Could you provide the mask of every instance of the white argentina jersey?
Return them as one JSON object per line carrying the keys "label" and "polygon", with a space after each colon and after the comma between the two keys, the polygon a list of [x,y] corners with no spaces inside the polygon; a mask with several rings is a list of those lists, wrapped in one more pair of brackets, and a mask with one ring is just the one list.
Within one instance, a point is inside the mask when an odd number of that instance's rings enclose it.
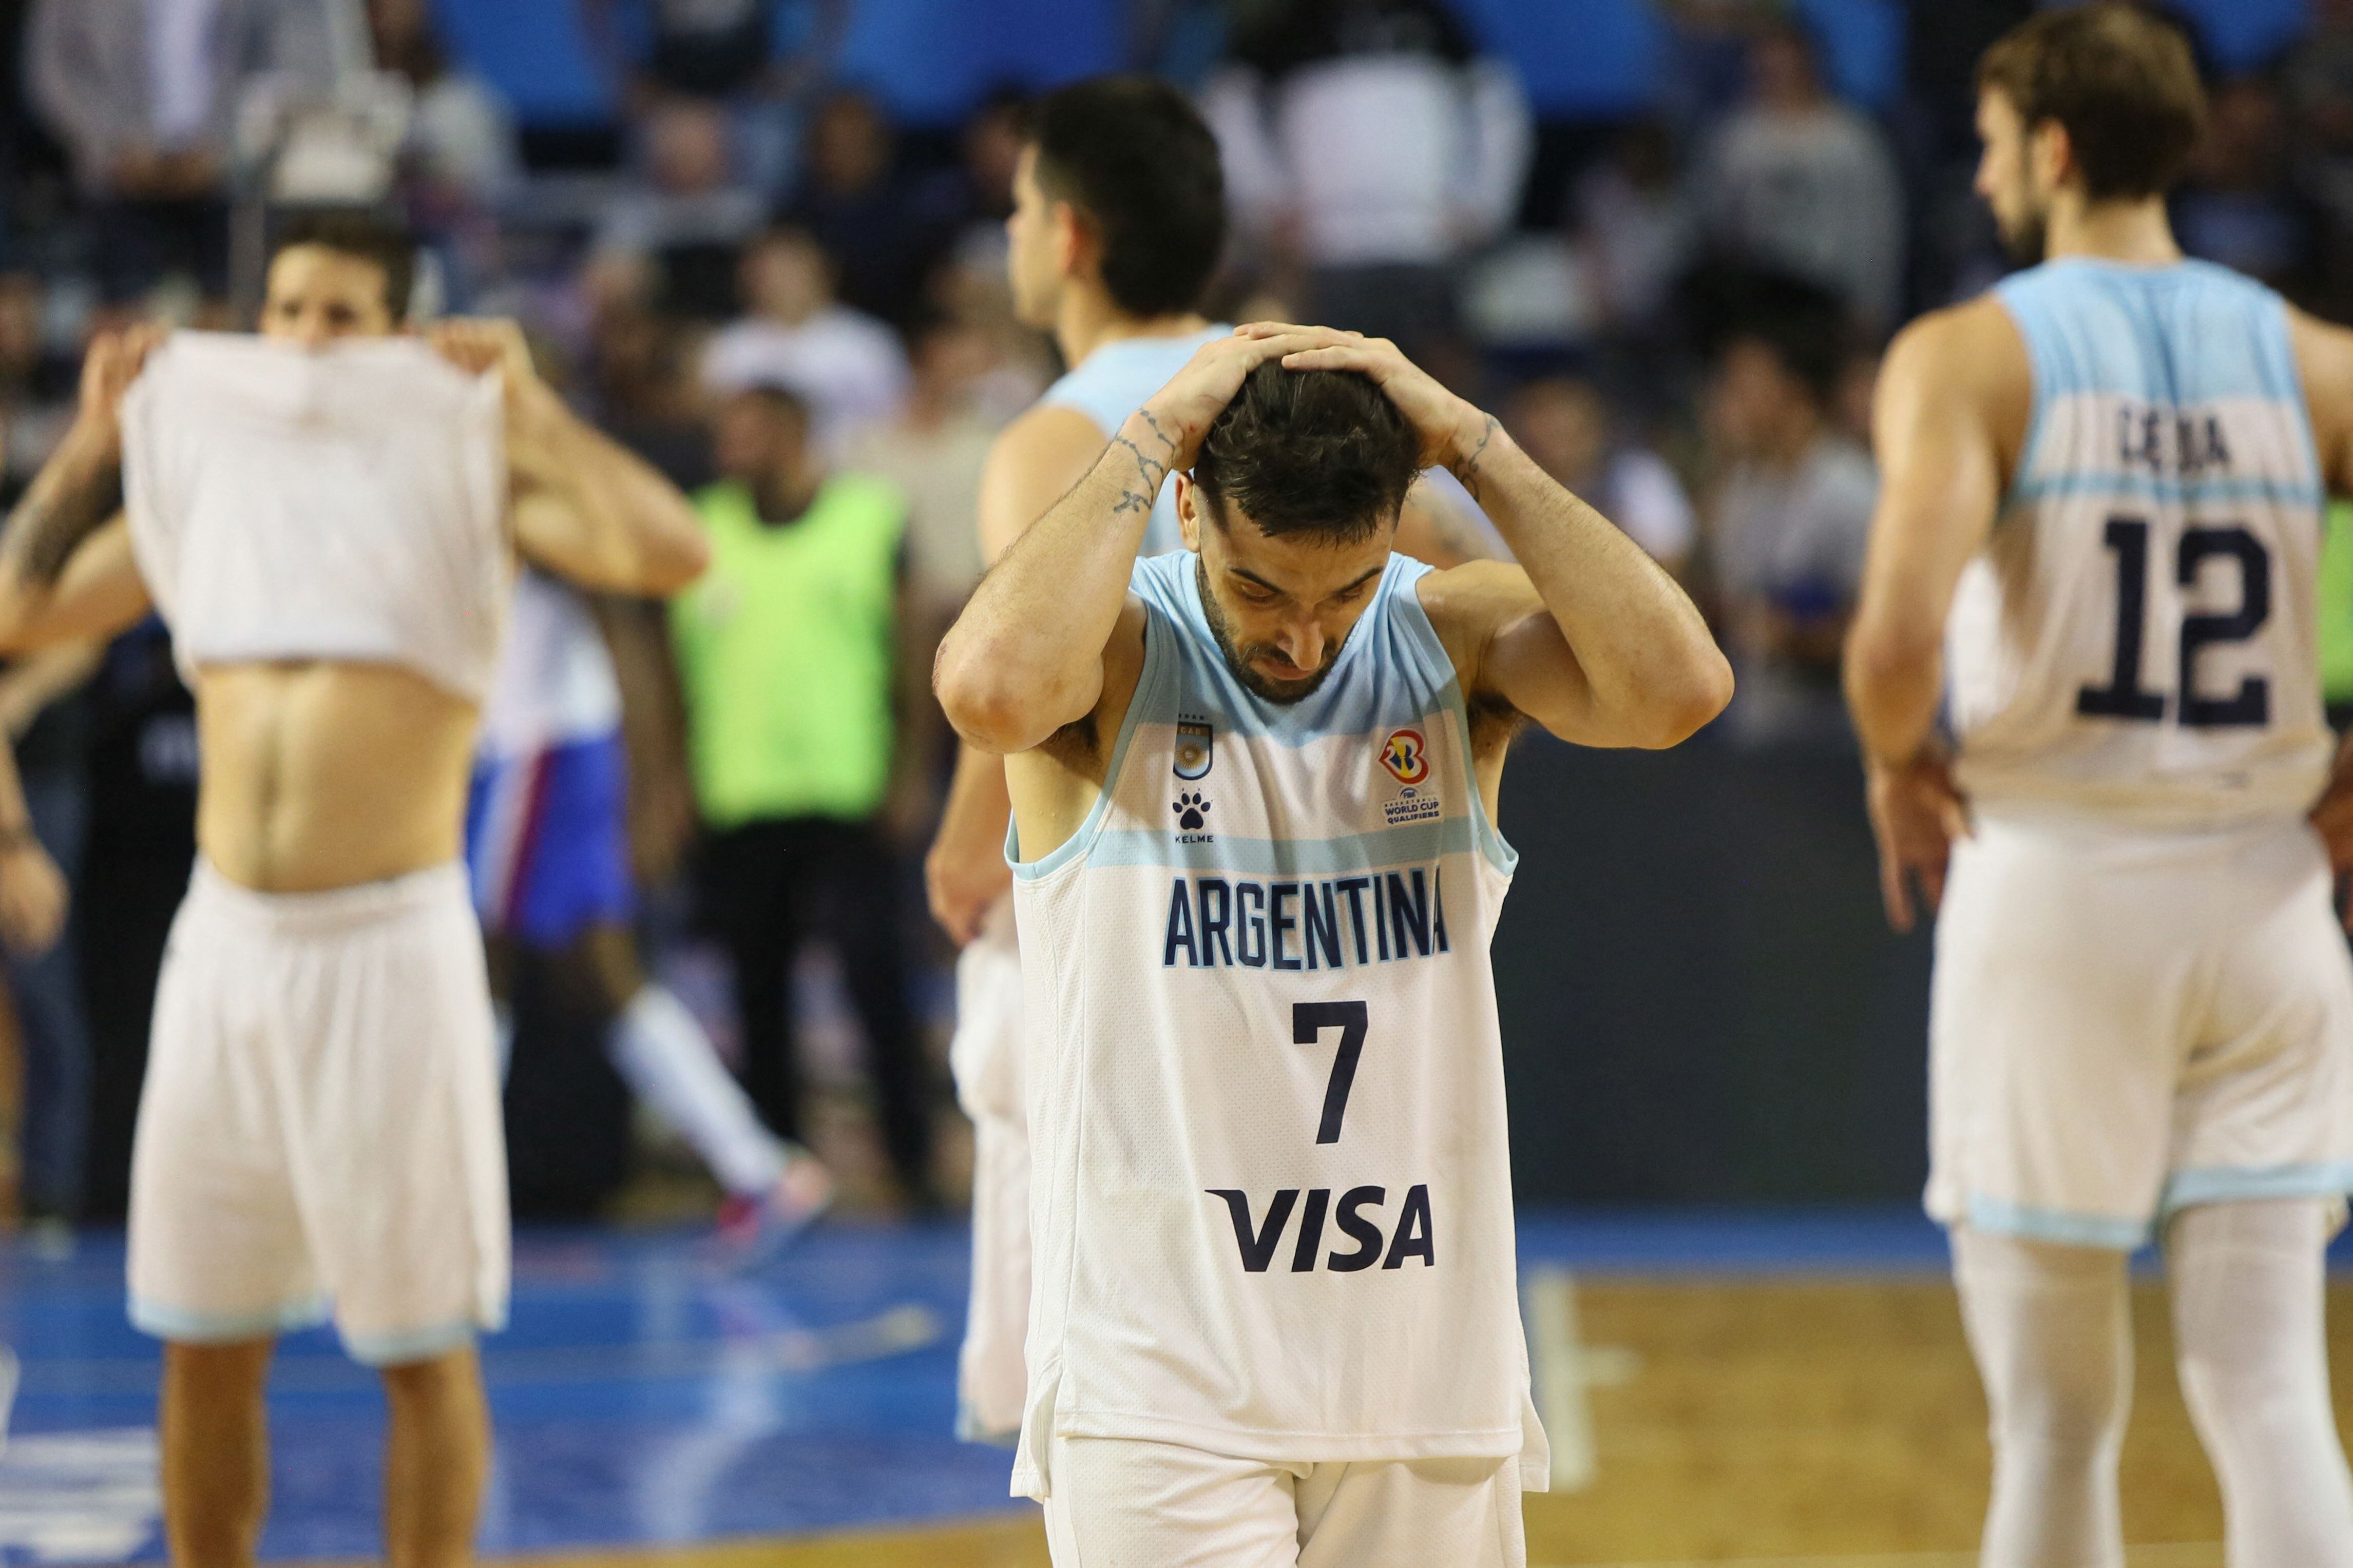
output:
{"label": "white argentina jersey", "polygon": [[1959,781],[1978,801],[2047,802],[2159,827],[2212,826],[2306,810],[2322,784],[2330,750],[2317,682],[2315,590],[2324,497],[2283,302],[2263,287],[2204,262],[2150,268],[2070,258],[2015,276],[1997,290],[2031,353],[2033,416],[2013,487],[1985,552],[1965,570],[1947,633],[1952,719],[1960,741]]}
{"label": "white argentina jersey", "polygon": [[[1130,416],[1166,385],[1201,346],[1232,334],[1232,327],[1218,323],[1188,335],[1119,339],[1098,347],[1045,391],[1039,404],[1071,407],[1089,417],[1108,443]],[[1165,478],[1137,553],[1151,556],[1184,548],[1174,497],[1175,475]]]}
{"label": "white argentina jersey", "polygon": [[1144,666],[1097,805],[1066,845],[1015,871],[1029,1037],[1035,1247],[1028,1405],[1015,1490],[1042,1498],[1051,1434],[1157,1440],[1277,1462],[1520,1455],[1527,1487],[1542,1488],[1547,1459],[1533,1411],[1519,1316],[1500,1036],[1488,946],[1515,858],[1487,819],[1474,783],[1463,694],[1415,591],[1427,567],[1396,555],[1321,689],[1292,706],[1261,701],[1231,676],[1203,613],[1194,553],[1140,560],[1131,584],[1148,610]]}

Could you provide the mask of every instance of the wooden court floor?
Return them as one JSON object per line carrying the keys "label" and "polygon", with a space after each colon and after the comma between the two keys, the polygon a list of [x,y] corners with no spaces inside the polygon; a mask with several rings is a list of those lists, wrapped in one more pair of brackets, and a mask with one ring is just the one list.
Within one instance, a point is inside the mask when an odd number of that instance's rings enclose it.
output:
{"label": "wooden court floor", "polygon": [[[1532,1565],[1772,1563],[1774,1568],[1970,1568],[1989,1465],[1982,1405],[1948,1283],[1920,1278],[1580,1281],[1577,1293],[1586,1346],[1620,1369],[1620,1380],[1590,1391],[1596,1480],[1583,1493],[1530,1496],[1526,1509]],[[2134,1418],[2123,1461],[2125,1513],[2135,1568],[2221,1568],[2220,1503],[2174,1383],[2163,1290],[2150,1283],[2135,1293],[2138,1371]],[[537,1568],[1044,1568],[1048,1558],[1034,1518],[1017,1515],[955,1529],[719,1543],[686,1551],[529,1558]],[[2339,1369],[2353,1367],[2353,1286],[2332,1291],[2332,1359]],[[2347,1373],[2337,1378],[2340,1425],[2353,1425]]]}

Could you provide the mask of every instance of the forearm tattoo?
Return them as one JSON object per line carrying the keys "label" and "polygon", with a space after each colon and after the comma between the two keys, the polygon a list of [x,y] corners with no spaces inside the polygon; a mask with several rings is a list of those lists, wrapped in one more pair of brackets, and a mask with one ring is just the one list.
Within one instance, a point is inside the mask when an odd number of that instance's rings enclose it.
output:
{"label": "forearm tattoo", "polygon": [[1124,449],[1133,458],[1136,468],[1136,479],[1124,488],[1113,507],[1114,517],[1152,510],[1169,468],[1166,458],[1175,456],[1176,444],[1148,411],[1139,409],[1138,414],[1165,449],[1164,458],[1153,458],[1123,435],[1114,437],[1111,446]]}
{"label": "forearm tattoo", "polygon": [[1480,463],[1493,437],[1501,428],[1500,421],[1493,415],[1489,415],[1477,444],[1471,453],[1454,465],[1452,471],[1474,499],[1482,500]]}
{"label": "forearm tattoo", "polygon": [[78,547],[116,514],[124,501],[120,461],[76,463],[61,453],[59,460],[39,476],[9,517],[5,539],[0,539],[0,557],[13,564],[21,579],[46,588],[55,586]]}

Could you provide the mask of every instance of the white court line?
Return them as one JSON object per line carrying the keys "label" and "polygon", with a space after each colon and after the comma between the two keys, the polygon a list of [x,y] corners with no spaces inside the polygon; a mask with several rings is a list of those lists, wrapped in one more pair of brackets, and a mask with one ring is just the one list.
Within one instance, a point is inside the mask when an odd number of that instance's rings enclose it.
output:
{"label": "white court line", "polygon": [[1550,1267],[1529,1269],[1522,1285],[1522,1310],[1527,1332],[1533,1398],[1550,1445],[1550,1489],[1557,1493],[1584,1491],[1595,1482],[1598,1458],[1588,1396],[1591,1387],[1621,1384],[1632,1378],[1640,1363],[1632,1352],[1622,1347],[1584,1345],[1573,1277],[1567,1269]]}

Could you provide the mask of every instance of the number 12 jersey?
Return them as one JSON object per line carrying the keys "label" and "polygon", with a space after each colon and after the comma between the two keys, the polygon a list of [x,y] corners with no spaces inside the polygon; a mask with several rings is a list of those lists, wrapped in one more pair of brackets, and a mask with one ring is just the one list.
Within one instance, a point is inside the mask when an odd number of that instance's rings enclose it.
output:
{"label": "number 12 jersey", "polygon": [[1533,1413],[1519,1312],[1500,1036],[1488,944],[1514,863],[1477,795],[1462,692],[1416,594],[1426,567],[1395,555],[1320,689],[1293,705],[1264,702],[1234,679],[1204,616],[1194,553],[1141,560],[1131,581],[1147,613],[1145,661],[1096,807],[1067,844],[1015,869],[1028,1020],[1035,1258],[1028,1401],[1013,1489],[1044,1498],[1051,1435],[1163,1441],[1274,1463],[1518,1456],[1526,1488],[1545,1485],[1546,1447]]}
{"label": "number 12 jersey", "polygon": [[2047,803],[2153,827],[2218,826],[2306,810],[2322,784],[2331,750],[2318,691],[2315,591],[2322,528],[2322,481],[2283,302],[2266,288],[2201,261],[2147,268],[2070,257],[2021,273],[1996,289],[2030,353],[2033,414],[2014,480],[1985,551],[1966,569],[1947,630],[1951,707],[1963,786],[1981,803]]}

